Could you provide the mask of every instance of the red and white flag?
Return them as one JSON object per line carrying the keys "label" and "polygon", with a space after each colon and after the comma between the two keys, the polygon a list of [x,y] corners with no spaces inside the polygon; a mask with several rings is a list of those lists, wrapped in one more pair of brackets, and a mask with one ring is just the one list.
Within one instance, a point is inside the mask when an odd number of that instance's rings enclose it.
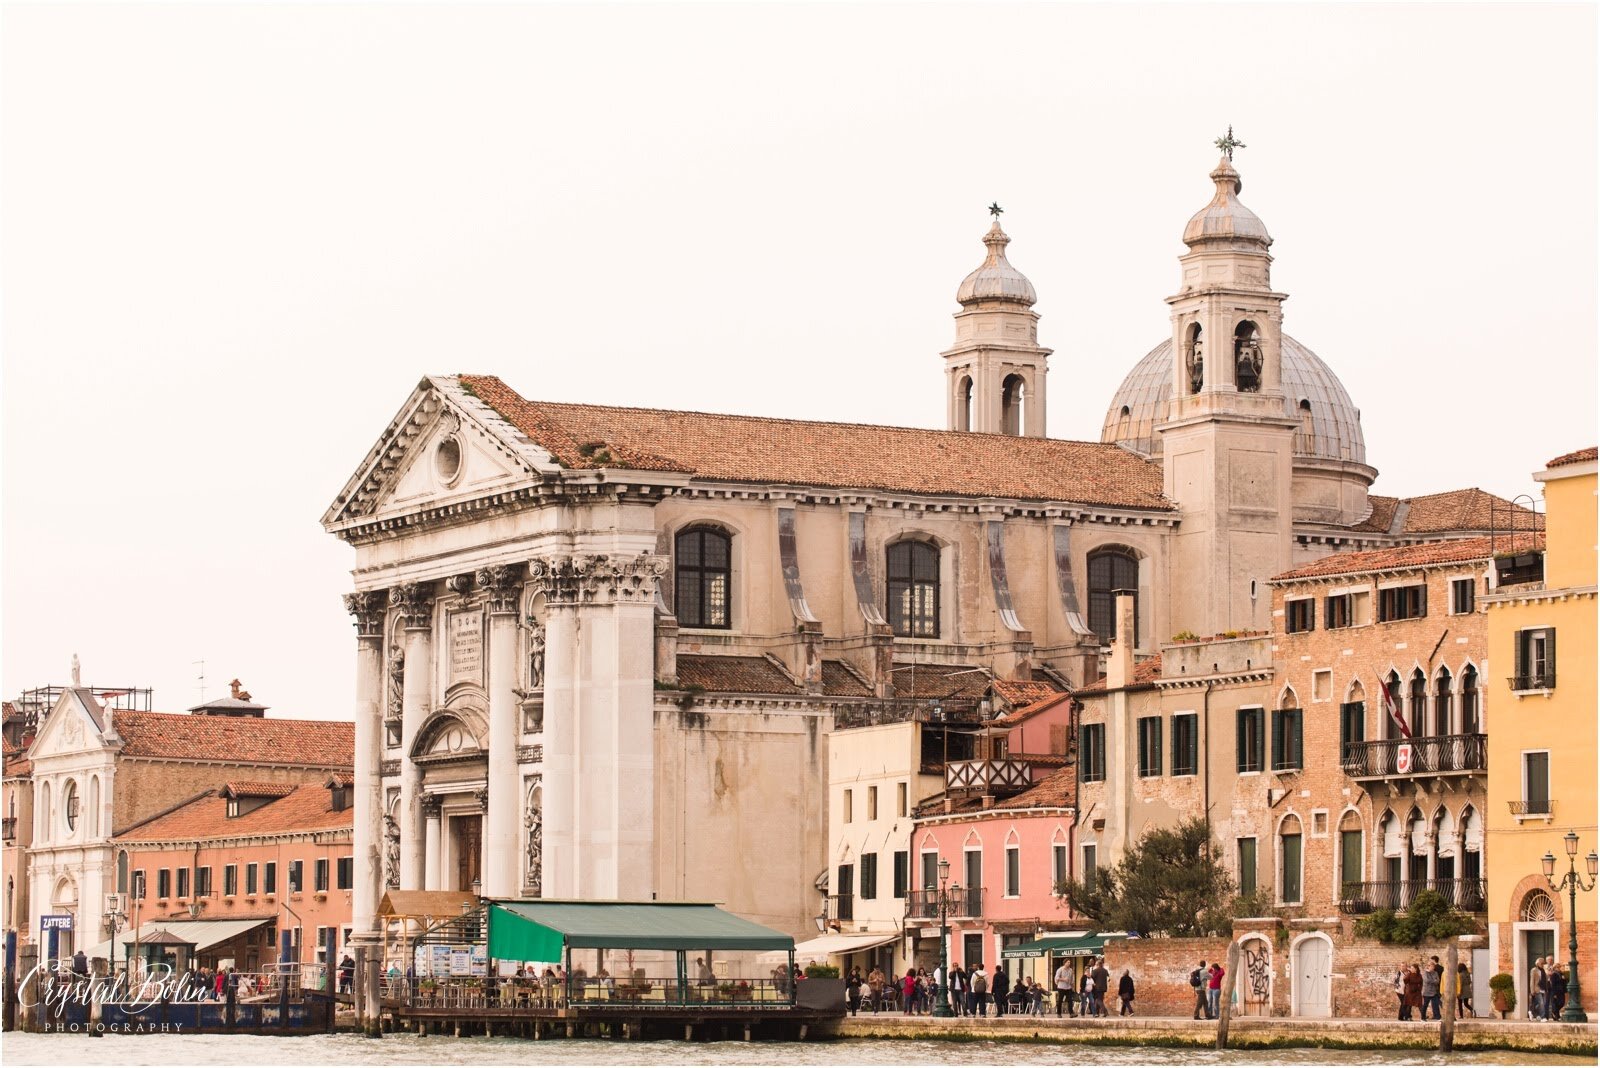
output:
{"label": "red and white flag", "polygon": [[1394,689],[1390,682],[1384,681],[1382,685],[1384,707],[1386,712],[1397,726],[1402,736],[1408,740],[1413,737],[1402,715]]}

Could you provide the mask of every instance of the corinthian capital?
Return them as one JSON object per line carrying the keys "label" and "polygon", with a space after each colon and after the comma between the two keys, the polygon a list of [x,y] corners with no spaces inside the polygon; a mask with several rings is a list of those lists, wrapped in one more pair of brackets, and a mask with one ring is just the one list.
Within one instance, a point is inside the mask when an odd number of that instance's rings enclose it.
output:
{"label": "corinthian capital", "polygon": [[426,630],[431,628],[432,614],[435,596],[432,584],[424,582],[403,584],[390,589],[390,604],[399,610],[407,630]]}
{"label": "corinthian capital", "polygon": [[345,609],[354,616],[353,623],[357,630],[358,640],[369,640],[381,638],[384,616],[388,600],[388,593],[382,590],[352,592],[344,595]]}
{"label": "corinthian capital", "polygon": [[521,590],[523,568],[519,565],[491,565],[476,571],[476,584],[487,593],[487,604],[491,614],[516,613]]}
{"label": "corinthian capital", "polygon": [[536,590],[545,594],[548,604],[606,603],[653,601],[661,576],[665,574],[667,565],[664,557],[647,552],[631,556],[588,554],[537,558],[528,564],[529,583]]}

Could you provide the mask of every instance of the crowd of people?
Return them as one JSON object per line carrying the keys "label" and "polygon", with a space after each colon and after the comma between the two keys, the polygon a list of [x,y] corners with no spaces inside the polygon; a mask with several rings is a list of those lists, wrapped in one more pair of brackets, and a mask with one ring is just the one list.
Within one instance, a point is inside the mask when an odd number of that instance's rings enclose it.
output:
{"label": "crowd of people", "polygon": [[[958,963],[950,966],[948,982],[949,1004],[953,1015],[979,1017],[1014,1015],[1048,1015],[1053,997],[1054,1014],[1059,1017],[1102,1017],[1108,1015],[1106,1003],[1111,977],[1103,958],[1089,958],[1076,978],[1071,963],[1062,962],[1053,975],[1054,990],[1026,975],[1013,982],[1002,962],[988,972],[978,965],[968,969]],[[904,1015],[932,1014],[943,978],[940,968],[909,968],[902,977],[890,977],[878,966],[863,976],[858,966],[846,976],[846,996],[850,1014],[857,1015],[863,1008],[874,1013],[897,1010]],[[1132,1016],[1136,990],[1130,971],[1124,969],[1116,988],[1119,1015]]]}
{"label": "crowd of people", "polygon": [[[1417,962],[1402,966],[1397,971],[1393,981],[1399,1005],[1398,1020],[1441,1020],[1441,1002],[1445,969],[1438,956],[1434,955],[1426,962]],[[1457,965],[1456,988],[1456,1016],[1466,1017],[1474,1014],[1472,999],[1472,980],[1470,970],[1464,961]]]}
{"label": "crowd of people", "polygon": [[1553,957],[1543,957],[1537,959],[1530,968],[1528,979],[1529,1002],[1528,1009],[1528,1018],[1533,1020],[1558,1021],[1566,1004],[1568,993],[1568,979],[1565,967]]}

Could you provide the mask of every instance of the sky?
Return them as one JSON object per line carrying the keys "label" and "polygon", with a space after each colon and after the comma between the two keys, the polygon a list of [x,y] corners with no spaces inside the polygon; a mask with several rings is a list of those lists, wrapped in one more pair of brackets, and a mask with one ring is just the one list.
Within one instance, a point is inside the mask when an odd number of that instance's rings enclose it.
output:
{"label": "sky", "polygon": [[1010,258],[1039,292],[1051,436],[1094,440],[1121,377],[1166,334],[1184,222],[1210,199],[1215,138],[1234,125],[1245,202],[1274,234],[1274,287],[1288,293],[1284,328],[1333,367],[1359,407],[1379,492],[1403,496],[1477,485],[1504,495],[1538,492],[1530,472],[1597,439],[1597,17],[1594,5],[808,4],[61,4],[0,8],[0,506],[3,510],[0,693],[65,682],[75,652],[88,685],[154,687],[156,709],[184,709],[213,696],[236,676],[274,715],[348,719],[353,705],[355,635],[341,603],[355,551],[321,530],[320,517],[424,373],[491,372],[531,398],[939,427],[956,286],[981,261],[990,201],[1004,206]]}

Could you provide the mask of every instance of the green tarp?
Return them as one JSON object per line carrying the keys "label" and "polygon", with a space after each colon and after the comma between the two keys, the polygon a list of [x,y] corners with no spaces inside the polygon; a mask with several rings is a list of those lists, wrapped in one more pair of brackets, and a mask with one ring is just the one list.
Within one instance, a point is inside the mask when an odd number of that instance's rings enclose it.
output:
{"label": "green tarp", "polygon": [[1034,958],[1048,956],[1066,957],[1100,955],[1103,951],[1106,938],[1100,935],[1084,935],[1080,936],[1052,936],[1006,948],[1002,953],[1002,958]]}
{"label": "green tarp", "polygon": [[750,922],[710,904],[650,902],[646,903],[606,902],[507,901],[490,903],[488,911],[488,954],[498,960],[560,962],[565,948],[692,950],[700,949],[753,950],[791,949],[795,943],[789,935]]}

